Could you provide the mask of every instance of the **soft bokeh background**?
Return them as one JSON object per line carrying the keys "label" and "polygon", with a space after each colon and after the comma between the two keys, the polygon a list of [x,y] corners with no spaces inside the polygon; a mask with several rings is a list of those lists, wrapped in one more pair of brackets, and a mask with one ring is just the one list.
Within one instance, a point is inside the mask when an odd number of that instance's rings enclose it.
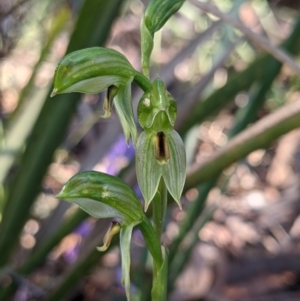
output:
{"label": "soft bokeh background", "polygon": [[[299,10],[300,1],[232,0],[204,1],[208,8],[216,8],[223,14],[221,19],[200,9],[195,1],[187,1],[179,12],[168,21],[162,30],[155,35],[155,45],[152,57],[152,78],[161,77],[178,103],[178,121],[176,125],[186,144],[189,170],[198,167],[199,177],[190,172],[182,202],[182,211],[171,201],[169,205],[162,242],[170,249],[169,300],[266,301],[300,300],[300,188],[299,184],[300,162],[300,122],[295,122],[282,137],[277,130],[267,148],[256,147],[254,134],[252,145],[241,158],[232,151],[232,164],[226,168],[209,165],[208,169],[204,169],[206,162],[220,150],[224,149],[234,135],[283,107],[300,101],[299,57],[300,49],[300,24]],[[127,147],[116,114],[107,120],[100,119],[104,95],[64,95],[50,99],[49,94],[56,65],[66,52],[93,46],[106,46],[124,53],[135,68],[140,70],[140,46],[139,25],[145,7],[149,1],[131,0],[106,1],[102,0],[1,0],[0,5],[0,270],[0,300],[30,301],[37,300],[64,300],[109,301],[126,300],[122,285],[119,252],[117,238],[106,254],[99,253],[95,248],[101,243],[110,221],[92,219],[76,208],[54,197],[69,178],[80,171],[93,169],[120,176],[138,192],[133,162],[134,146]],[[151,286],[151,259],[145,247],[141,234],[136,229],[132,242],[132,300],[148,300]],[[281,65],[271,56],[283,46],[290,57],[292,63]],[[255,35],[249,40],[248,34],[231,26],[230,22],[238,19]],[[142,92],[133,85],[133,100],[135,107]],[[268,55],[260,41],[260,35],[272,47]]]}

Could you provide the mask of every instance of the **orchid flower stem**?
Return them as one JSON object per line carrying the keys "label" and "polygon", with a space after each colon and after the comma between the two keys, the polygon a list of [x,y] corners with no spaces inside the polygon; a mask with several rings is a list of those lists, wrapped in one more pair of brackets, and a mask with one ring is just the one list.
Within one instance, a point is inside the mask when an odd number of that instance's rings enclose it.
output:
{"label": "orchid flower stem", "polygon": [[153,227],[147,217],[139,225],[139,227],[141,231],[146,242],[148,248],[153,258],[154,262],[154,271],[155,269],[154,275],[156,274],[155,272],[159,270],[159,269],[162,265],[163,261],[163,258],[160,243],[160,239],[158,239],[155,232]]}
{"label": "orchid flower stem", "polygon": [[[161,177],[159,185],[158,190],[154,198],[152,203],[153,205],[153,219],[154,227],[158,241],[161,242],[162,229],[166,211],[167,203],[167,191],[166,186],[163,179]],[[154,278],[154,282],[156,277],[161,266],[157,267],[158,266],[154,265],[154,272],[153,270]],[[164,279],[163,280],[165,289],[167,286],[167,278],[166,278]]]}
{"label": "orchid flower stem", "polygon": [[145,92],[151,89],[152,84],[148,78],[141,73],[137,71],[136,70],[135,75],[133,81]]}
{"label": "orchid flower stem", "polygon": [[165,184],[162,178],[160,181],[158,190],[153,200],[153,218],[154,226],[158,239],[161,240],[162,231],[162,227],[165,216],[167,200],[167,192]]}

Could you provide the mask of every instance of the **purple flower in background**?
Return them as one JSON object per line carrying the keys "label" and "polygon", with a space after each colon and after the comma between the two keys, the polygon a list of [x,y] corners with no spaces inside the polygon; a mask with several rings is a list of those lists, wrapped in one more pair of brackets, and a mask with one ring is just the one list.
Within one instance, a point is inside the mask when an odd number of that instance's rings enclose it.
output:
{"label": "purple flower in background", "polygon": [[124,136],[120,135],[117,141],[110,149],[108,153],[105,157],[105,160],[107,160],[108,164],[107,168],[105,172],[111,175],[115,175],[126,165],[130,162],[133,158],[135,154],[135,149],[131,140],[129,146],[127,144]]}
{"label": "purple flower in background", "polygon": [[83,238],[87,237],[92,230],[93,226],[93,223],[89,220],[85,220],[77,227],[73,233],[77,234],[81,239],[77,241],[79,242],[74,246],[74,247],[63,254],[63,256],[66,261],[66,262],[71,263],[75,262],[78,257],[78,255],[80,251],[81,242]]}

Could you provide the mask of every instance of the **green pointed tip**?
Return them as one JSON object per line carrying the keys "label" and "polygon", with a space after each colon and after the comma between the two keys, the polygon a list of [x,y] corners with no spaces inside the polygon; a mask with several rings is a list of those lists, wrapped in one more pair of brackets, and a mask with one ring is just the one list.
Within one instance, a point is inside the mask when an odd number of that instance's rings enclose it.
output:
{"label": "green pointed tip", "polygon": [[105,235],[104,239],[103,240],[103,246],[101,247],[97,247],[97,250],[102,252],[107,250],[111,243],[111,241],[114,235],[116,235],[121,229],[121,225],[117,222],[112,222],[110,227]]}
{"label": "green pointed tip", "polygon": [[108,248],[108,246],[104,245],[101,247],[97,247],[96,249],[101,252],[103,252],[107,250]]}
{"label": "green pointed tip", "polygon": [[180,210],[182,210],[182,206],[180,201],[176,203],[178,204]]}
{"label": "green pointed tip", "polygon": [[103,113],[100,117],[104,119],[108,119],[111,115],[111,111],[107,110],[105,110],[104,115]]}
{"label": "green pointed tip", "polygon": [[148,209],[151,202],[146,202],[145,200],[144,208],[144,212],[146,212]]}
{"label": "green pointed tip", "polygon": [[56,88],[54,89],[53,90],[50,96],[51,97],[55,97],[53,96],[57,95],[58,88],[57,90]]}
{"label": "green pointed tip", "polygon": [[65,195],[61,190],[56,196],[55,194],[55,198],[59,199],[63,199],[67,197]]}

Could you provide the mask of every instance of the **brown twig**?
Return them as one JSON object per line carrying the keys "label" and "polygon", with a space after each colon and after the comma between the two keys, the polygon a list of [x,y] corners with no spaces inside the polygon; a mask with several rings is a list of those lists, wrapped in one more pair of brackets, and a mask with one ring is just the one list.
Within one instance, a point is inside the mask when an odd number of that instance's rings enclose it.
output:
{"label": "brown twig", "polygon": [[212,178],[220,173],[225,168],[248,155],[251,152],[258,149],[267,147],[269,145],[280,136],[296,128],[300,127],[300,99],[283,107],[271,114],[263,118],[234,138],[224,147],[218,151],[205,162],[201,164],[195,164],[189,169],[186,184],[186,189],[193,187]]}
{"label": "brown twig", "polygon": [[253,42],[262,49],[269,53],[278,60],[284,64],[290,67],[296,74],[300,75],[300,69],[293,58],[283,50],[278,48],[274,45],[268,40],[261,36],[255,33],[244,25],[239,20],[234,18],[228,14],[223,13],[213,6],[207,3],[205,3],[195,0],[190,0],[192,4],[200,9],[221,19],[230,24],[234,27],[240,30],[247,38]]}

